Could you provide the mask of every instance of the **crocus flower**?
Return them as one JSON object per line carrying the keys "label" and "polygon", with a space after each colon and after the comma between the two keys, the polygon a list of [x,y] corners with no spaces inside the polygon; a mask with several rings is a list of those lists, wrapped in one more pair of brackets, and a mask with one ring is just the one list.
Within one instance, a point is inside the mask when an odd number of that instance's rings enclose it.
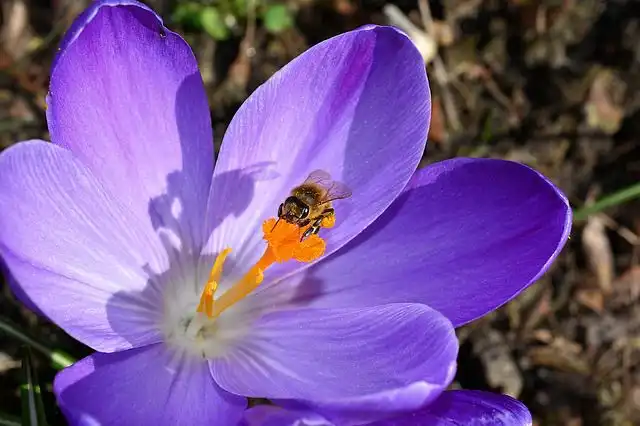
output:
{"label": "crocus flower", "polygon": [[[438,398],[429,405],[419,410],[401,414],[385,419],[366,424],[366,426],[469,426],[529,426],[533,423],[530,413],[522,403],[508,396],[481,391],[458,390],[444,391]],[[303,410],[284,409],[276,406],[259,405],[251,408],[245,414],[243,426],[302,426],[306,425],[321,426],[340,426],[317,413]]]}
{"label": "crocus flower", "polygon": [[[326,40],[295,59],[251,95],[231,121],[214,169],[212,131],[205,92],[191,48],[147,7],[133,0],[94,1],[66,33],[52,69],[47,117],[52,143],[29,141],[16,144],[0,155],[0,252],[16,283],[15,292],[72,336],[98,352],[59,373],[53,386],[59,404],[72,424],[133,425],[235,425],[241,420],[248,396],[303,403],[326,416],[364,421],[422,407],[437,398],[453,379],[458,346],[453,327],[464,324],[506,302],[541,275],[566,241],[571,216],[565,198],[548,180],[525,166],[505,161],[459,159],[436,164],[415,172],[425,147],[430,109],[429,87],[420,54],[406,36],[391,28],[370,26]],[[335,202],[335,226],[301,242],[301,229],[283,221],[274,226],[279,203],[314,170],[321,170],[352,188],[352,197]]]}

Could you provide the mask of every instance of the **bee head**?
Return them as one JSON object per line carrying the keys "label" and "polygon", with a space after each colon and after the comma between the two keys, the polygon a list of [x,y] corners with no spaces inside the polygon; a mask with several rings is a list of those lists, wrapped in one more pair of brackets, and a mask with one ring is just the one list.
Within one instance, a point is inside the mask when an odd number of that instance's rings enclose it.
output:
{"label": "bee head", "polygon": [[282,205],[279,213],[279,217],[288,222],[294,224],[307,218],[309,214],[309,208],[306,204],[301,201],[296,197],[290,195],[285,201]]}

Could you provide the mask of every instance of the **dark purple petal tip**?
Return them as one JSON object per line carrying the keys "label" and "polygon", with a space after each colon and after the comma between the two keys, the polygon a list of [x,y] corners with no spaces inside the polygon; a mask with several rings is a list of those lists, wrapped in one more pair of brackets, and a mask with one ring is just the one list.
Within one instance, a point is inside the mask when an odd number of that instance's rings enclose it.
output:
{"label": "dark purple petal tip", "polygon": [[417,426],[425,424],[433,426],[456,426],[460,425],[479,426],[532,426],[531,414],[523,403],[509,396],[484,391],[468,390],[454,390],[445,392],[427,408],[419,412],[402,416],[391,422],[380,422],[370,426]]}
{"label": "dark purple petal tip", "polygon": [[[476,426],[531,426],[533,418],[524,404],[508,396],[483,391],[463,390],[446,391],[435,401],[427,407],[416,411],[410,411],[370,423],[355,423],[370,426]],[[347,421],[331,421],[324,417],[303,407],[288,405],[275,406],[256,406],[246,411],[244,417],[242,426],[298,426],[302,425],[327,426],[350,425],[354,423]]]}
{"label": "dark purple petal tip", "polygon": [[52,69],[54,69],[60,57],[64,54],[66,49],[75,41],[90,22],[95,18],[102,8],[107,7],[129,7],[136,10],[136,15],[146,26],[150,26],[158,29],[162,28],[162,19],[151,9],[144,4],[134,0],[98,0],[91,3],[75,20],[62,39],[58,50],[59,52],[54,59]]}

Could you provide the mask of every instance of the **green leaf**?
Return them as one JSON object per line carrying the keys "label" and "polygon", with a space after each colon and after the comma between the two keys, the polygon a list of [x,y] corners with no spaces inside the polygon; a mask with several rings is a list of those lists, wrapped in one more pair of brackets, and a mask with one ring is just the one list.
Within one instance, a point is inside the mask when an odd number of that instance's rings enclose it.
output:
{"label": "green leaf", "polygon": [[290,10],[285,4],[275,4],[268,7],[263,15],[263,19],[265,27],[269,32],[278,33],[283,31],[293,26],[294,20]]}
{"label": "green leaf", "polygon": [[235,17],[239,18],[243,18],[247,16],[247,12],[249,7],[249,1],[255,2],[255,0],[232,0],[230,3],[230,8],[231,12]]}
{"label": "green leaf", "polygon": [[171,17],[174,22],[179,25],[186,26],[184,27],[200,28],[200,17],[202,9],[202,5],[194,2],[180,2],[176,7]]}
{"label": "green leaf", "polygon": [[202,9],[200,16],[200,22],[204,30],[212,37],[217,40],[226,40],[229,36],[229,31],[219,11],[215,7],[209,6]]}
{"label": "green leaf", "polygon": [[591,215],[598,213],[604,210],[626,202],[640,197],[640,183],[638,183],[607,196],[599,200],[593,204],[574,211],[573,218],[574,222],[585,220]]}
{"label": "green leaf", "polygon": [[49,355],[52,367],[57,370],[61,370],[65,368],[70,366],[76,362],[76,360],[65,352],[56,350],[52,350]]}
{"label": "green leaf", "polygon": [[42,426],[46,425],[46,418],[44,412],[44,408],[41,397],[41,392],[36,373],[33,364],[31,350],[28,346],[23,346],[22,369],[23,377],[21,387],[22,413],[22,424],[26,426]]}

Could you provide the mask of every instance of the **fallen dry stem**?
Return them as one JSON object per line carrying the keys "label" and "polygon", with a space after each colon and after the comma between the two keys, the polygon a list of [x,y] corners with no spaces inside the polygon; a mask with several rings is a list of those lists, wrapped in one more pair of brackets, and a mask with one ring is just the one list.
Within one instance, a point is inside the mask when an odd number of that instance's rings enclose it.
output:
{"label": "fallen dry stem", "polygon": [[[446,120],[452,130],[456,133],[461,132],[462,126],[458,112],[449,87],[449,82],[448,73],[440,55],[436,52],[433,62],[434,74],[436,84],[441,92],[443,109],[445,114]],[[435,35],[433,20],[430,8],[427,0],[418,0],[418,4],[424,27],[428,34]]]}

